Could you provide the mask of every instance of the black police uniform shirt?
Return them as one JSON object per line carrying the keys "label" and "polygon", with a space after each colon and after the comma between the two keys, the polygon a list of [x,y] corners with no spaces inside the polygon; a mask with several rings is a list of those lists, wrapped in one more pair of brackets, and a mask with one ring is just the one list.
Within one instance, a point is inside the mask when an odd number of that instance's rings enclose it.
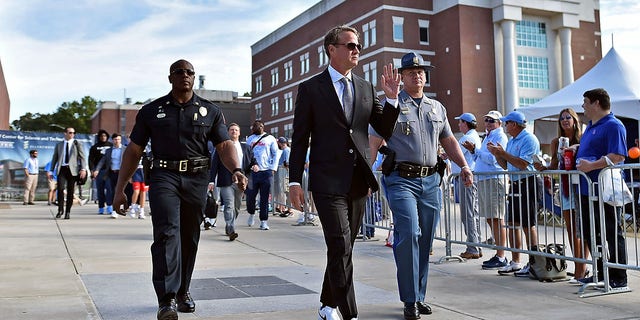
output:
{"label": "black police uniform shirt", "polygon": [[141,146],[145,146],[150,139],[154,159],[169,160],[183,160],[211,156],[207,146],[209,140],[215,145],[229,139],[224,117],[219,107],[209,101],[194,94],[191,100],[184,104],[177,103],[170,94],[150,102],[141,108],[136,117],[136,122],[130,136],[131,141]]}

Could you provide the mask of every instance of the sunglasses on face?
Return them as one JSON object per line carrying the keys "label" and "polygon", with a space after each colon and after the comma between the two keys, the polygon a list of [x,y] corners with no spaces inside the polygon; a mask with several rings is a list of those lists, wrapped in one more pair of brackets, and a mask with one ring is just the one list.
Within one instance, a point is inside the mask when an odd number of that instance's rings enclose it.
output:
{"label": "sunglasses on face", "polygon": [[566,116],[562,117],[561,115],[560,120],[570,120],[574,118],[571,116]]}
{"label": "sunglasses on face", "polygon": [[190,69],[185,69],[179,68],[181,69],[176,69],[172,71],[171,72],[172,75],[175,74],[181,75],[186,73],[188,76],[192,76],[195,75],[195,71]]}
{"label": "sunglasses on face", "polygon": [[75,134],[75,132],[65,132],[68,134]]}
{"label": "sunglasses on face", "polygon": [[484,121],[486,123],[495,123],[499,120],[490,118],[485,118]]}
{"label": "sunglasses on face", "polygon": [[342,45],[346,46],[348,50],[352,51],[356,49],[357,47],[358,51],[360,51],[362,50],[362,46],[363,45],[354,43],[350,42],[352,43],[338,43],[332,44],[335,46]]}

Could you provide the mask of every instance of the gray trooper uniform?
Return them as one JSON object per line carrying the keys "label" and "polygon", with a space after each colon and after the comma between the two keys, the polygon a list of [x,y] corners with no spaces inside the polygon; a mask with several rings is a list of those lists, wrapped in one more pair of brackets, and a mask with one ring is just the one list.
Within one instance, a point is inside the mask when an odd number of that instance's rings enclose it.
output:
{"label": "gray trooper uniform", "polygon": [[[392,137],[387,141],[387,147],[396,153],[396,164],[393,171],[383,178],[383,184],[390,207],[393,213],[394,225],[394,255],[396,261],[400,300],[404,302],[425,301],[429,263],[429,255],[442,204],[442,192],[439,186],[441,178],[436,169],[439,141],[452,135],[445,108],[440,102],[428,98],[414,99],[402,90],[398,98],[400,112]],[[380,137],[371,128],[370,134]]]}

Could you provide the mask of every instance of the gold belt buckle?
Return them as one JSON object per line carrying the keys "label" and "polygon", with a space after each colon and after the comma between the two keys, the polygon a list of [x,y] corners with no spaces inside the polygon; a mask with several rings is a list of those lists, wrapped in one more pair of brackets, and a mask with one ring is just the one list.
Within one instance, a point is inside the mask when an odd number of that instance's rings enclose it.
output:
{"label": "gold belt buckle", "polygon": [[180,160],[179,163],[179,172],[183,172],[187,171],[187,168],[188,160]]}

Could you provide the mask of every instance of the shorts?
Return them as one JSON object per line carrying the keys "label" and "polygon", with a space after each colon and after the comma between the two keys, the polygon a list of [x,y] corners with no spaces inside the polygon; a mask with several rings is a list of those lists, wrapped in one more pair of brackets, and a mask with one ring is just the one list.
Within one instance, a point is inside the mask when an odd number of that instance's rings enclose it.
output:
{"label": "shorts", "polygon": [[132,182],[144,182],[144,177],[142,168],[137,168],[132,177]]}
{"label": "shorts", "polygon": [[511,192],[507,197],[508,202],[506,220],[508,224],[519,225],[524,228],[536,226],[537,222],[536,196],[537,192],[536,181],[536,176],[529,176],[525,178],[511,182]]}
{"label": "shorts", "polygon": [[491,179],[479,180],[477,183],[477,192],[478,200],[479,216],[489,219],[503,219],[505,214],[506,200],[505,196],[506,192],[505,182],[503,178],[489,178]]}
{"label": "shorts", "polygon": [[145,185],[145,183],[143,182],[136,181],[132,182],[133,191],[138,191],[142,190],[146,192],[147,191],[149,190],[149,186]]}
{"label": "shorts", "polygon": [[49,190],[56,190],[57,188],[57,180],[51,180],[47,182],[49,183],[48,184]]}

